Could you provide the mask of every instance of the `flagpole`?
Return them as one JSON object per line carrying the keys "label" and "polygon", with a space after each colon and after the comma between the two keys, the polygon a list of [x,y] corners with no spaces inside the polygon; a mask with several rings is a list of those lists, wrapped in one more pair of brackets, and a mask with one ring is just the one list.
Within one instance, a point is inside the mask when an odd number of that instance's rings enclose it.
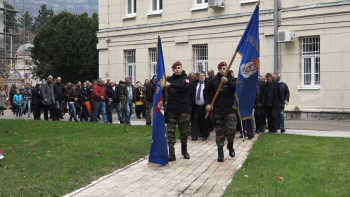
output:
{"label": "flagpole", "polygon": [[[234,54],[230,62],[229,66],[226,70],[225,75],[224,73],[224,77],[226,77],[229,71],[236,56],[238,52],[238,50],[235,50]],[[223,82],[221,81],[219,86],[210,105],[212,106],[210,107],[213,107],[213,103],[214,104],[216,100],[220,90],[223,85]],[[208,116],[209,116],[210,112],[207,112],[205,118],[206,120]],[[260,3],[260,0],[259,0],[256,5],[259,7]]]}
{"label": "flagpole", "polygon": [[[245,141],[245,137],[243,125],[243,121],[242,120],[240,121],[241,125],[241,129],[243,142]],[[246,125],[246,127],[247,127],[247,126]],[[247,128],[247,130],[248,130],[248,129]]]}
{"label": "flagpole", "polygon": [[[169,88],[165,87],[165,90],[166,102],[168,98],[168,89]],[[157,43],[157,57],[156,57],[158,61],[158,41]],[[166,71],[164,68],[164,77],[166,81]],[[161,40],[160,36],[158,34],[158,39]],[[158,65],[158,62],[157,63]]]}
{"label": "flagpole", "polygon": [[[231,67],[236,56],[238,52],[239,51],[235,50],[234,54],[227,69],[226,70],[226,71],[223,77],[226,77]],[[215,102],[222,86],[223,86],[223,82],[221,81],[219,86],[210,105],[211,105],[212,107]],[[207,111],[205,118],[206,120],[207,118],[208,117],[210,113],[208,112]]]}

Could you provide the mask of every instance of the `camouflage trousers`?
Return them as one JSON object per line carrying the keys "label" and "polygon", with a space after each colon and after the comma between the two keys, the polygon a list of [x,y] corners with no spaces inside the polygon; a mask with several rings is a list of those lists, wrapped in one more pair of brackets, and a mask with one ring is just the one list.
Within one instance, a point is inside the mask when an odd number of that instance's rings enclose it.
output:
{"label": "camouflage trousers", "polygon": [[188,127],[190,115],[187,113],[182,113],[178,114],[172,113],[167,112],[168,123],[167,124],[167,138],[169,147],[173,147],[176,142],[176,125],[178,125],[178,127],[180,134],[180,139],[181,143],[185,143],[187,142],[188,134]]}
{"label": "camouflage trousers", "polygon": [[233,112],[232,114],[222,115],[218,114],[214,114],[213,118],[214,118],[216,130],[216,143],[218,147],[222,147],[224,146],[225,138],[227,138],[227,142],[229,143],[233,143],[234,142],[234,138],[235,136],[237,119],[235,114]]}

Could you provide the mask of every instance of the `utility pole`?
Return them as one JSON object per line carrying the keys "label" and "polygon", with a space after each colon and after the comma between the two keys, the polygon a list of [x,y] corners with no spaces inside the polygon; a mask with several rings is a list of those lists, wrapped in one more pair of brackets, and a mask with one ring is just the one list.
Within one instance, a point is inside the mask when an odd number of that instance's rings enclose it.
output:
{"label": "utility pole", "polygon": [[278,73],[278,41],[278,9],[279,0],[274,0],[274,73]]}

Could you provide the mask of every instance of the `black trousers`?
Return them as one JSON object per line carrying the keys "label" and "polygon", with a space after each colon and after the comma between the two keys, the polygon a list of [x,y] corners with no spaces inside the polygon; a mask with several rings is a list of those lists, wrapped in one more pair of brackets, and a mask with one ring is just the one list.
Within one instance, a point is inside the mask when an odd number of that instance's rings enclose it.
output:
{"label": "black trousers", "polygon": [[147,100],[146,111],[146,125],[151,125],[152,118],[151,115],[152,107],[153,103],[148,101]]}
{"label": "black trousers", "polygon": [[42,109],[42,105],[34,105],[32,104],[33,113],[34,119],[35,120],[40,120],[41,113]]}
{"label": "black trousers", "polygon": [[266,123],[266,117],[264,113],[263,108],[261,106],[257,106],[255,109],[254,115],[255,119],[256,127],[257,132],[264,132]]}
{"label": "black trousers", "polygon": [[84,120],[85,121],[87,122],[89,117],[89,114],[87,109],[85,105],[86,104],[82,104],[81,106],[82,108],[82,113],[80,117],[80,121]]}
{"label": "black trousers", "polygon": [[141,113],[143,118],[145,116],[144,113],[144,105],[134,105],[136,106],[135,109],[136,115],[137,117],[141,117]]}
{"label": "black trousers", "polygon": [[4,107],[2,106],[0,106],[0,116],[3,115],[4,109]]}
{"label": "black trousers", "polygon": [[53,104],[51,105],[43,105],[44,113],[44,119],[47,120],[48,120],[48,114],[50,110],[50,115],[53,120],[57,120],[55,110],[55,105]]}
{"label": "black trousers", "polygon": [[209,135],[210,129],[209,120],[206,120],[205,117],[206,113],[205,109],[205,105],[202,106],[194,105],[192,115],[192,123],[191,136],[194,137],[208,137]]}
{"label": "black trousers", "polygon": [[278,109],[271,107],[264,107],[264,111],[266,116],[268,120],[268,128],[269,132],[277,132],[278,119],[279,109],[277,108]]}
{"label": "black trousers", "polygon": [[112,117],[113,111],[115,108],[117,112],[118,110],[118,108],[119,102],[112,102],[110,103],[106,103],[106,109],[107,119],[109,123],[113,123]]}

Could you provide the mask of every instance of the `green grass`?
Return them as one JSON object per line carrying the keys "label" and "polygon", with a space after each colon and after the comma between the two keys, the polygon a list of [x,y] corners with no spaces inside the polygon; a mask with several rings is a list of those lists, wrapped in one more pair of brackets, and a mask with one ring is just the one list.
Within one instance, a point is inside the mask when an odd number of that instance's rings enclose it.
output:
{"label": "green grass", "polygon": [[124,133],[122,125],[63,122],[30,121],[18,120],[0,120],[0,147],[6,159],[0,162],[0,196],[59,196],[70,192],[86,185],[102,176],[112,172],[147,155],[150,147],[151,139],[151,127],[139,126],[128,126],[128,133]]}
{"label": "green grass", "polygon": [[298,196],[313,196],[317,197],[334,196],[350,196],[350,139],[297,136],[291,135],[279,135],[263,134],[253,146],[252,150],[242,168],[233,176],[233,181],[225,191],[224,196],[289,196],[293,197]]}

